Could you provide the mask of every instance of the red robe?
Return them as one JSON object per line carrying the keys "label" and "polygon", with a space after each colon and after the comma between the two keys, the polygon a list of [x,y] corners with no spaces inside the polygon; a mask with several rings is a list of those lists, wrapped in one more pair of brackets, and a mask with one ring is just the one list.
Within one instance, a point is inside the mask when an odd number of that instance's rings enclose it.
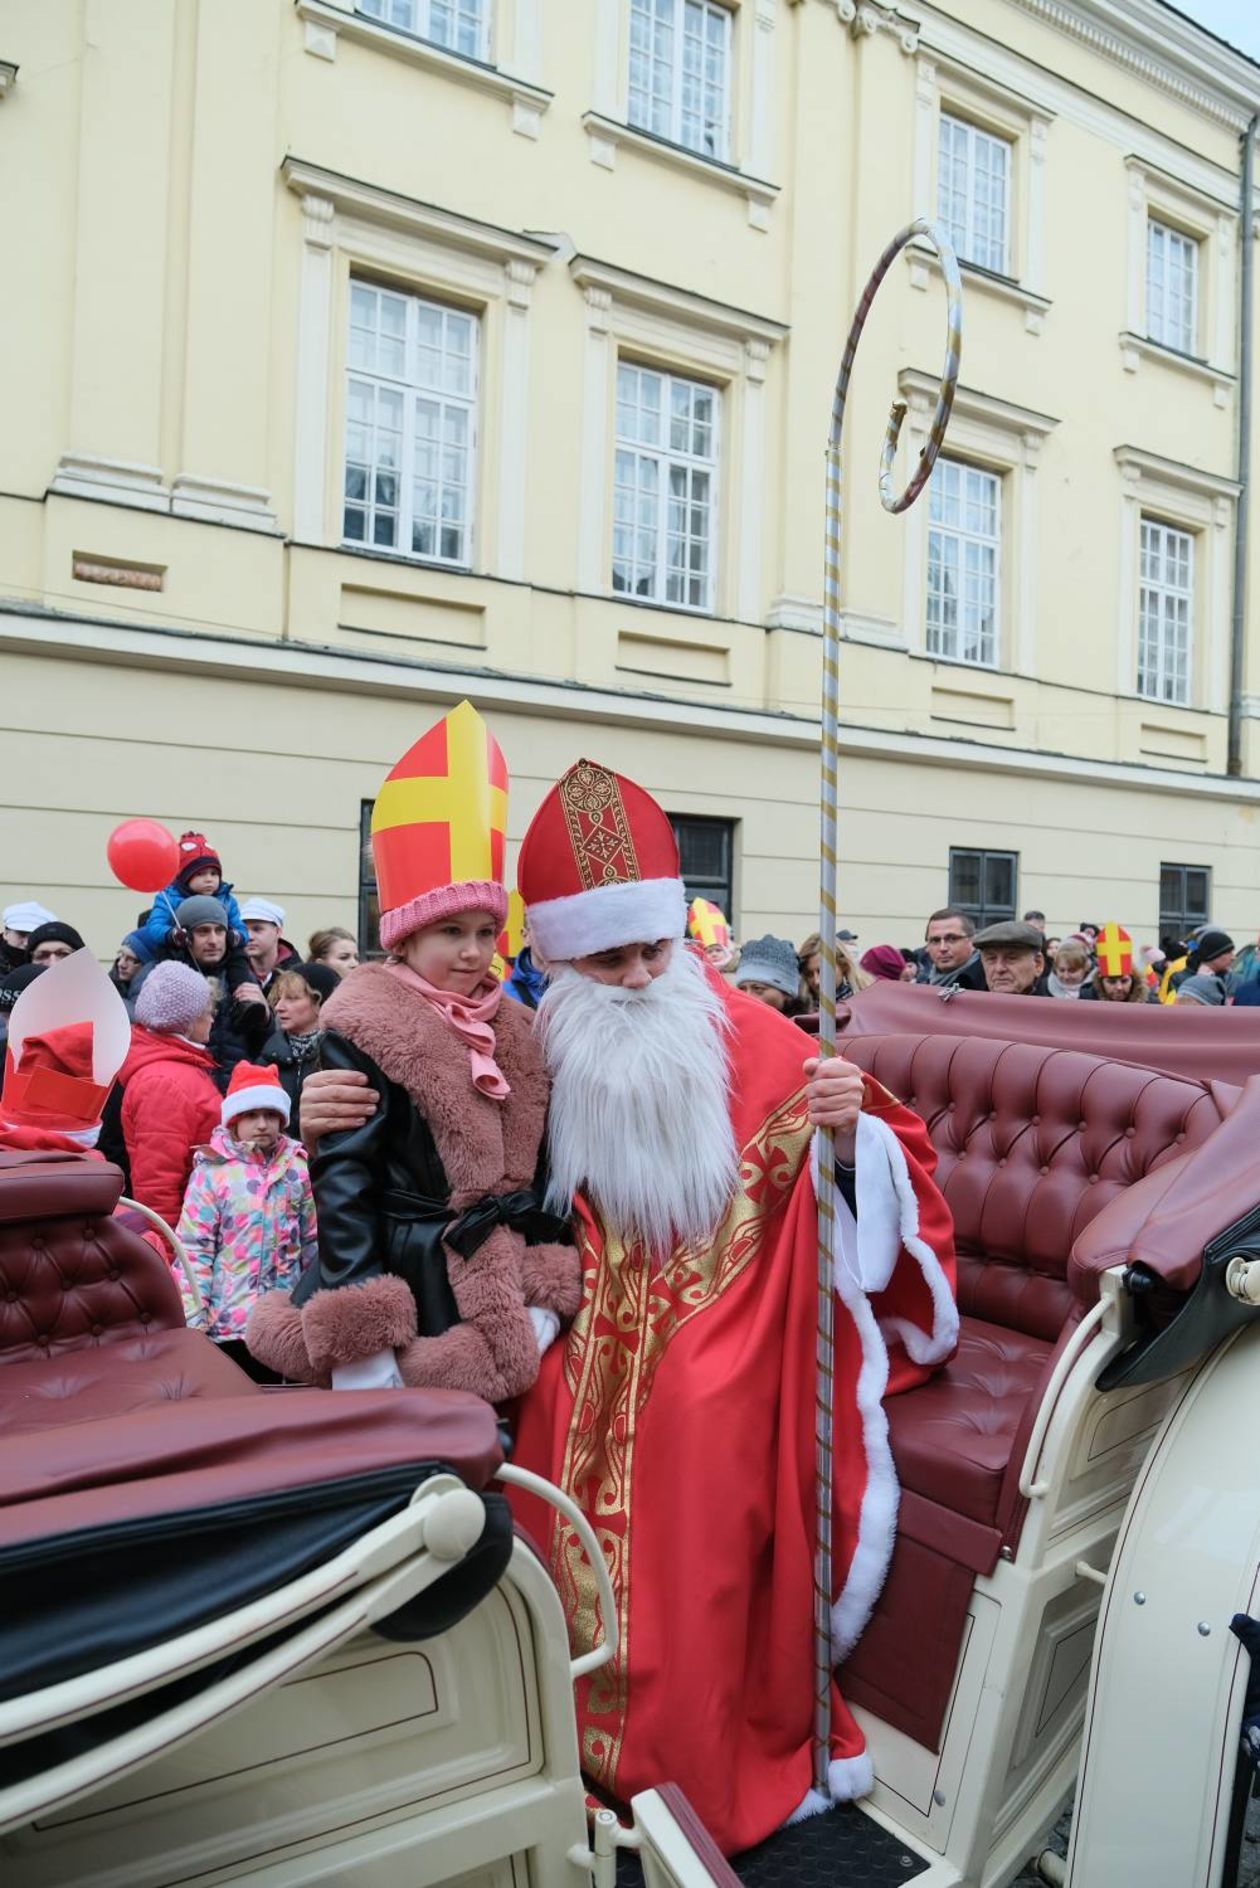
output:
{"label": "red robe", "polygon": [[[813,1664],[814,1441],[817,1223],[802,1064],[811,1047],[777,1012],[731,991],[731,1107],[743,1182],[708,1247],[679,1247],[655,1270],[580,1200],[576,1215],[585,1271],[583,1304],[570,1331],[550,1349],[521,1411],[514,1460],[560,1484],[587,1514],[604,1549],[619,1601],[620,1649],[614,1661],[578,1685],[579,1745],[584,1772],[619,1801],[668,1780],[679,1784],[726,1854],[760,1841],[798,1809],[810,1789]],[[935,1157],[922,1122],[867,1076],[865,1105],[897,1174],[887,1288],[872,1296],[838,1275],[836,1330],[834,1609],[837,1645],[846,1651],[864,1624],[885,1575],[895,1525],[896,1491],[881,1394],[909,1388],[952,1352],[957,1331],[950,1215],[931,1180]],[[531,1498],[516,1497],[519,1519],[549,1554],[577,1653],[601,1638],[594,1584],[571,1526]],[[833,1791],[856,1796],[870,1786],[862,1736],[833,1686]],[[920,1362],[880,1327],[894,1318]]]}

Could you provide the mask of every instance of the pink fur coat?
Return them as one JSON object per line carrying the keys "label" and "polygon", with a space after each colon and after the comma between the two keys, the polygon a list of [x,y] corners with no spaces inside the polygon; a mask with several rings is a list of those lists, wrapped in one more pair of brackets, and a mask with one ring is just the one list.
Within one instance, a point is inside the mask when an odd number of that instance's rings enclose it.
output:
{"label": "pink fur coat", "polygon": [[[435,1336],[418,1335],[415,1298],[405,1279],[382,1272],[366,1281],[318,1291],[299,1310],[283,1292],[261,1298],[250,1317],[247,1339],[252,1354],[290,1380],[328,1385],[333,1368],[393,1348],[408,1386],[463,1389],[497,1403],[523,1394],[537,1375],[540,1347],[526,1306],[545,1308],[566,1321],[575,1315],[581,1295],[581,1266],[576,1248],[559,1244],[527,1245],[521,1232],[499,1224],[469,1260],[445,1245],[447,1273],[461,1322]],[[402,1088],[428,1124],[449,1183],[452,1217],[488,1195],[500,1195],[532,1186],[545,1126],[548,1086],[529,1011],[506,1000],[495,1020],[498,1062],[512,1090],[503,1103],[482,1096],[472,1086],[468,1050],[429,1002],[405,989],[379,964],[352,971],[325,1006],[324,1021],[372,1059],[387,1079]]]}

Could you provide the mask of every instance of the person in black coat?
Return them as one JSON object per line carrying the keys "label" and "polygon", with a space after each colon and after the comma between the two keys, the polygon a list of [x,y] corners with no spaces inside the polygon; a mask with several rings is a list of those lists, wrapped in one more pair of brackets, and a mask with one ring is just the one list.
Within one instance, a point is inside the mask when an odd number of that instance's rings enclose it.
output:
{"label": "person in black coat", "polygon": [[[208,1046],[213,1057],[216,1083],[224,1093],[233,1069],[243,1060],[257,1062],[264,1044],[273,1027],[272,1013],[243,948],[233,944],[225,908],[211,896],[197,895],[184,900],[176,910],[177,924],[154,962],[179,961],[203,973],[215,994],[215,1010]],[[133,1003],[154,967],[149,964],[133,977],[128,994]]]}
{"label": "person in black coat", "polygon": [[320,1065],[320,1046],[324,1036],[319,1017],[321,1006],[338,988],[342,979],[330,966],[313,961],[277,971],[268,996],[276,1026],[264,1045],[260,1058],[262,1065],[274,1065],[291,1103],[291,1119],[297,1123],[302,1085],[307,1075]]}

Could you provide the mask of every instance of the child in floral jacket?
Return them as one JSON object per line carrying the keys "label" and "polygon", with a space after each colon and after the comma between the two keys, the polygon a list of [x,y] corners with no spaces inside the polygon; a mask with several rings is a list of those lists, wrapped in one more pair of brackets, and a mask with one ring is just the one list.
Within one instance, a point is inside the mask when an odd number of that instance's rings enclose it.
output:
{"label": "child in floral jacket", "polygon": [[178,1229],[200,1287],[203,1305],[196,1308],[187,1281],[182,1282],[188,1324],[204,1330],[252,1374],[265,1376],[251,1360],[243,1342],[246,1323],[255,1301],[268,1290],[291,1290],[305,1266],[317,1256],[316,1215],[305,1150],[286,1134],[291,1105],[275,1068],[240,1063],[234,1071],[210,1145],[197,1151]]}

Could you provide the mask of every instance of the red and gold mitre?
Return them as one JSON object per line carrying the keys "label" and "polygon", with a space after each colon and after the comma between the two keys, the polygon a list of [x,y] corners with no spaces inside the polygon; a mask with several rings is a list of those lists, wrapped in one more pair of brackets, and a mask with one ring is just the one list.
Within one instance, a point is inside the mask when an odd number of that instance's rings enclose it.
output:
{"label": "red and gold mitre", "polygon": [[477,712],[466,699],[419,738],[391,770],[376,797],[371,824],[371,838],[381,909],[380,936],[388,950],[424,926],[463,911],[488,910],[501,926],[508,910],[503,884],[507,810],[508,773],[502,750]]}
{"label": "red and gold mitre", "polygon": [[581,760],[549,791],[526,833],[518,863],[518,883],[528,912],[531,936],[546,959],[563,961],[632,943],[684,936],[687,906],[676,841],[668,817],[651,796],[634,782],[592,761]]}
{"label": "red and gold mitre", "polygon": [[0,1125],[39,1128],[91,1140],[100,1124],[106,1098],[131,1045],[131,1024],[121,997],[98,962],[84,949],[52,964],[21,993],[11,1012],[0,1099]]}
{"label": "red and gold mitre", "polygon": [[1134,969],[1133,942],[1131,935],[1116,923],[1108,922],[1095,939],[1094,950],[1100,975],[1106,977],[1118,977],[1132,974]]}
{"label": "red and gold mitre", "polygon": [[732,940],[729,924],[720,908],[710,901],[700,896],[691,901],[688,912],[688,934],[706,948],[730,949]]}

